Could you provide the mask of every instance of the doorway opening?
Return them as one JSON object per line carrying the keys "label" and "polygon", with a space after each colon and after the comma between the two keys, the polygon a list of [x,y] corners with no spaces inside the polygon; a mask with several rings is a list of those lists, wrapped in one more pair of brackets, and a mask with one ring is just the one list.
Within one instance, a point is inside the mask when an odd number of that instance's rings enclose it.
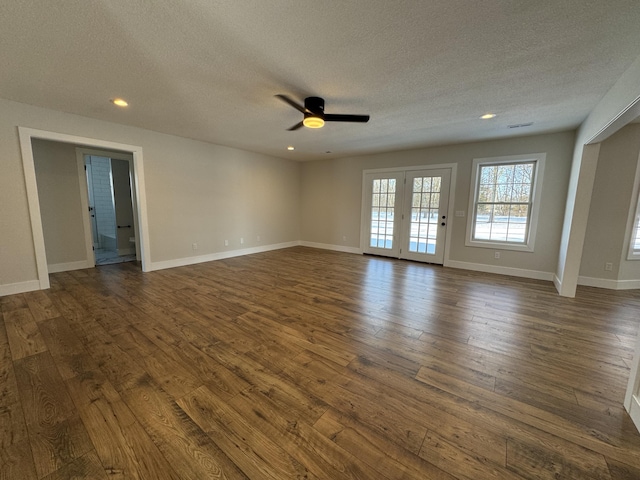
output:
{"label": "doorway opening", "polygon": [[[138,146],[73,135],[22,127],[18,127],[23,164],[30,220],[33,236],[33,240],[39,289],[46,289],[50,288],[49,273],[42,223],[32,144],[33,139],[47,140],[92,148],[105,149],[109,151],[128,153],[132,158],[132,199],[135,205],[134,218],[134,223],[137,227],[136,253],[142,264],[142,272],[152,271],[149,240],[142,147]],[[91,233],[91,227],[88,215],[83,215],[86,249],[93,252]],[[88,212],[87,190],[80,188],[80,194],[84,212]],[[81,170],[80,178],[84,178],[84,165],[78,162],[78,166]],[[94,259],[93,254],[87,255],[87,259]]]}
{"label": "doorway opening", "polygon": [[85,173],[88,205],[85,211],[89,218],[89,229],[92,252],[88,251],[88,255],[93,254],[96,266],[135,261],[137,260],[137,228],[134,202],[132,192],[132,157],[127,154],[89,150],[79,148],[77,154],[83,165]]}

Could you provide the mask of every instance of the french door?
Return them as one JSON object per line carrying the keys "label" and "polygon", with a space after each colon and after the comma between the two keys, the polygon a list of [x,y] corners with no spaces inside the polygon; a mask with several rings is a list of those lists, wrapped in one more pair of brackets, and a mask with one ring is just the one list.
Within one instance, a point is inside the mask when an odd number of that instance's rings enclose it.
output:
{"label": "french door", "polygon": [[442,264],[444,259],[444,244],[446,236],[447,216],[451,171],[447,169],[423,169],[405,171],[365,173],[364,209],[365,227],[365,244],[363,248],[364,253],[380,255],[432,263]]}

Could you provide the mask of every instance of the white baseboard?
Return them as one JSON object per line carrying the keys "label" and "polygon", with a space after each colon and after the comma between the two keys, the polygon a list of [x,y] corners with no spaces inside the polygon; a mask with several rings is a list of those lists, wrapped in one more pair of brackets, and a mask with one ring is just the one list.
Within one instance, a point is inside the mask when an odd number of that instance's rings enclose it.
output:
{"label": "white baseboard", "polygon": [[627,409],[630,416],[637,429],[640,431],[640,402],[637,396],[633,395],[629,406]]}
{"label": "white baseboard", "polygon": [[85,260],[80,261],[71,262],[56,264],[48,265],[48,273],[55,273],[67,271],[77,270],[82,269],[91,268],[95,265],[91,265],[91,263]]}
{"label": "white baseboard", "polygon": [[4,285],[0,285],[0,296],[4,296],[22,293],[41,289],[40,282],[37,280],[28,281]]}
{"label": "white baseboard", "polygon": [[640,280],[613,280],[582,276],[578,276],[578,283],[580,285],[601,288],[616,290],[621,290],[640,289]]}
{"label": "white baseboard", "polygon": [[300,245],[300,242],[296,241],[262,246],[222,252],[218,252],[210,254],[164,261],[156,262],[151,262],[148,268],[148,271],[160,270],[164,269],[190,265],[229,258],[258,253],[281,249],[292,247]]}
{"label": "white baseboard", "polygon": [[553,278],[553,282],[556,289],[559,294],[561,291],[562,285],[562,281],[558,278],[557,274],[554,274]]}
{"label": "white baseboard", "polygon": [[481,264],[474,263],[448,260],[444,265],[446,267],[456,268],[475,271],[518,277],[549,281],[554,281],[555,273],[531,270],[509,267]]}
{"label": "white baseboard", "polygon": [[363,253],[360,248],[350,247],[338,245],[318,243],[313,242],[301,241],[298,245],[302,246],[321,249],[342,252],[346,253],[361,254]]}

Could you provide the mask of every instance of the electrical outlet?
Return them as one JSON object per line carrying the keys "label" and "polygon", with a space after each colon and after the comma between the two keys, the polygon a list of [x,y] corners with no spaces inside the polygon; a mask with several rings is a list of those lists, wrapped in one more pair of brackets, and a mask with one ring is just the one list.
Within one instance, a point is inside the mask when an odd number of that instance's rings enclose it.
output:
{"label": "electrical outlet", "polygon": [[342,241],[346,241],[347,240],[347,236],[345,235],[342,236]]}
{"label": "electrical outlet", "polygon": [[613,269],[613,264],[611,262],[607,262],[606,264],[605,262],[605,271],[612,271]]}
{"label": "electrical outlet", "polygon": [[224,241],[224,245],[227,246],[229,246],[229,241],[225,239]]}
{"label": "electrical outlet", "polygon": [[261,240],[261,239],[260,235],[257,235],[257,242],[260,242]]}
{"label": "electrical outlet", "polygon": [[194,251],[198,249],[198,244],[194,242],[193,244],[192,242],[192,248]]}
{"label": "electrical outlet", "polygon": [[501,255],[502,254],[498,251],[495,251],[494,254],[494,258],[496,259],[500,259]]}
{"label": "electrical outlet", "polygon": [[240,241],[241,246],[244,242],[244,240],[241,236]]}

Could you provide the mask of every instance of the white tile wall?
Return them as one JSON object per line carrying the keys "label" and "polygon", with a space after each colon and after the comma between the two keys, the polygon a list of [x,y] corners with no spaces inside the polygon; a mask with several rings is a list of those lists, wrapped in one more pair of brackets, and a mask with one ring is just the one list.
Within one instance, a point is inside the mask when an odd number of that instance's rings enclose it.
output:
{"label": "white tile wall", "polygon": [[[115,212],[113,202],[113,196],[111,188],[111,172],[110,159],[105,157],[90,156],[94,198],[94,204],[98,234],[99,238],[101,234],[115,237]],[[100,237],[98,240],[101,247],[103,246]]]}

